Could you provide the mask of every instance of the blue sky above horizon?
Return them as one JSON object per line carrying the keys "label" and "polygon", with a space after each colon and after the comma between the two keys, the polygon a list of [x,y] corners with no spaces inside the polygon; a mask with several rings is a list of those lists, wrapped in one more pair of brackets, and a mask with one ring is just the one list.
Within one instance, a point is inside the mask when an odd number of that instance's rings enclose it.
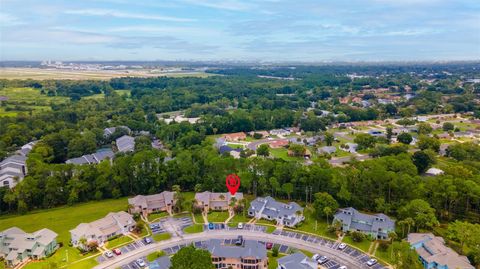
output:
{"label": "blue sky above horizon", "polygon": [[0,0],[0,60],[227,60],[304,61],[393,61],[480,60],[480,1],[472,0],[266,0],[156,0],[83,0],[79,1],[57,0]]}

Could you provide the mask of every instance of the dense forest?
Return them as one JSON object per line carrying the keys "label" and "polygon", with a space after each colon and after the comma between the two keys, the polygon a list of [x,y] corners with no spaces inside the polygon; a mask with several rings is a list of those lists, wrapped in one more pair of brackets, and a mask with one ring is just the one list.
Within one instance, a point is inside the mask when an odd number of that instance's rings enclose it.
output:
{"label": "dense forest", "polygon": [[[62,104],[52,104],[52,111],[0,118],[0,158],[6,157],[20,146],[34,140],[40,140],[28,156],[28,176],[13,189],[0,188],[0,213],[19,212],[81,202],[141,194],[152,194],[179,184],[182,191],[222,191],[226,174],[236,172],[242,179],[241,191],[255,195],[268,195],[311,203],[316,193],[328,193],[341,206],[351,206],[363,210],[387,213],[401,220],[414,219],[414,229],[430,229],[440,223],[459,219],[480,223],[480,146],[476,144],[454,144],[449,147],[449,167],[442,176],[426,177],[422,174],[425,159],[432,158],[429,150],[438,151],[438,147],[425,139],[425,149],[415,154],[380,141],[376,158],[362,162],[354,161],[344,167],[333,167],[323,158],[315,158],[312,165],[307,166],[295,161],[260,157],[235,159],[230,156],[219,155],[209,135],[242,131],[265,130],[283,127],[298,126],[305,131],[321,134],[333,123],[414,116],[419,114],[468,112],[475,117],[480,117],[479,97],[480,84],[461,83],[462,77],[471,75],[476,65],[459,66],[451,65],[453,76],[428,73],[444,71],[445,66],[424,68],[418,66],[384,69],[379,76],[351,79],[345,72],[361,72],[354,67],[341,67],[322,72],[323,67],[314,68],[304,67],[271,69],[233,68],[210,71],[222,75],[203,78],[124,78],[107,81],[60,81],[6,80],[0,81],[0,87],[31,87],[49,96],[67,96],[72,100]],[[166,151],[152,149],[149,140],[138,139],[135,152],[118,155],[112,162],[105,161],[97,165],[76,166],[64,163],[66,159],[92,153],[98,148],[109,144],[112,138],[107,139],[102,135],[105,127],[126,125],[134,131],[147,131],[164,143]],[[339,99],[368,88],[386,88],[398,95],[404,94],[407,86],[415,97],[392,104],[378,104],[368,107],[340,103]],[[201,117],[196,125],[186,122],[165,124],[156,114],[181,110],[189,117]],[[295,81],[256,77],[260,75],[296,77]],[[365,74],[380,74],[380,66],[363,69]],[[105,96],[101,99],[86,99],[82,97],[100,93]],[[319,117],[323,110],[331,111],[334,116]],[[120,95],[115,90],[130,90],[130,96]],[[436,78],[432,83],[425,82],[424,77]],[[364,100],[374,99],[364,94]]]}

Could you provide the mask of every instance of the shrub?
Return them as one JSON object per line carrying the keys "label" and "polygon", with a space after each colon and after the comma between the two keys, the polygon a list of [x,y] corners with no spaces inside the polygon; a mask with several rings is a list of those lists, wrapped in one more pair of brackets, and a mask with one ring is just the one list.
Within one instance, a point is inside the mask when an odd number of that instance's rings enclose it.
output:
{"label": "shrub", "polygon": [[279,253],[279,249],[278,246],[274,246],[272,250],[272,256],[274,257],[278,257]]}
{"label": "shrub", "polygon": [[354,242],[363,242],[361,241],[365,240],[365,235],[363,233],[355,231],[354,231],[351,233],[352,239]]}
{"label": "shrub", "polygon": [[390,245],[388,241],[380,241],[378,246],[381,251],[386,251]]}

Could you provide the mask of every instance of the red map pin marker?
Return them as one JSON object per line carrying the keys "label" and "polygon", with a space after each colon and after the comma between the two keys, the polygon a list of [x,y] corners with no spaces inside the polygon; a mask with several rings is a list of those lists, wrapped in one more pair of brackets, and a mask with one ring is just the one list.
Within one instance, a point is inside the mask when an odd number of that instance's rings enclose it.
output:
{"label": "red map pin marker", "polygon": [[234,174],[229,174],[226,178],[226,185],[231,195],[235,195],[240,186],[240,179],[238,175]]}

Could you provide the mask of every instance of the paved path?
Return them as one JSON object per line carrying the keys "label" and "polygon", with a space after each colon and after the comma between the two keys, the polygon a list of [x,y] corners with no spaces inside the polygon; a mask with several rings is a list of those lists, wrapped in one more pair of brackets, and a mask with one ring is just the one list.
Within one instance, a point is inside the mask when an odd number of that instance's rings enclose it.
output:
{"label": "paved path", "polygon": [[93,268],[96,269],[100,269],[117,268],[123,265],[125,265],[150,253],[156,251],[171,247],[177,246],[180,244],[190,244],[196,241],[200,241],[212,239],[220,239],[235,238],[241,234],[246,240],[261,240],[274,243],[286,245],[295,248],[309,251],[314,253],[318,252],[340,262],[350,268],[368,268],[365,264],[348,255],[345,253],[333,248],[299,239],[260,232],[247,231],[243,230],[234,230],[230,231],[224,230],[220,231],[210,231],[193,234],[189,234],[179,237],[172,238],[168,240],[162,241],[140,248],[117,257],[112,260],[107,261]]}

